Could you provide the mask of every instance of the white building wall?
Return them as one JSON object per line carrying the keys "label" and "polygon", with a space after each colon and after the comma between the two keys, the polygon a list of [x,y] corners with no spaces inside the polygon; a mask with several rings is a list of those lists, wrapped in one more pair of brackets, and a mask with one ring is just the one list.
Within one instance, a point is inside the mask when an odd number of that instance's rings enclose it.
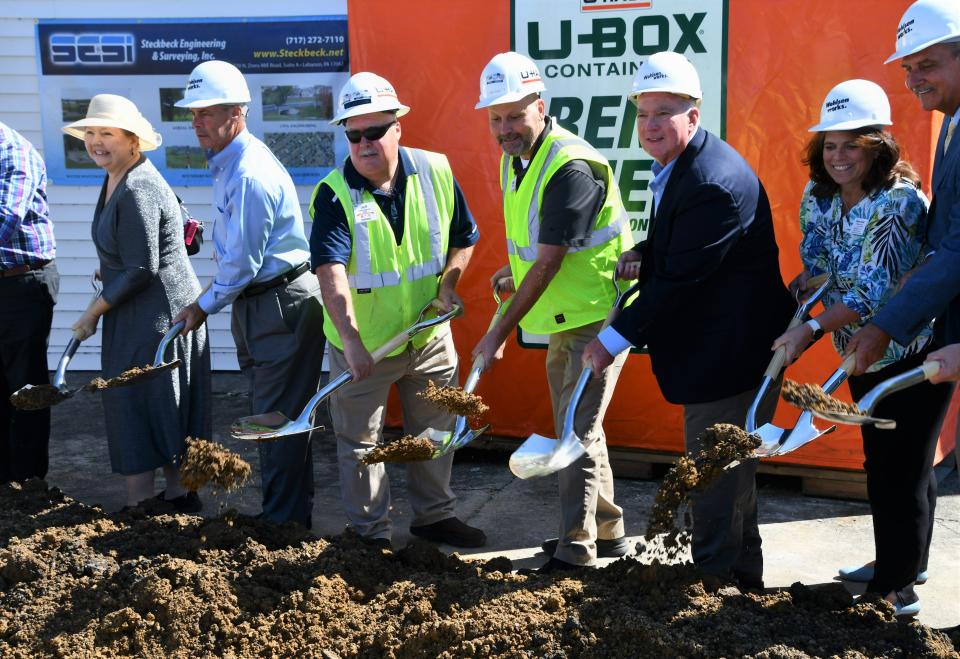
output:
{"label": "white building wall", "polygon": [[[22,1],[0,0],[0,120],[19,132],[43,154],[41,129],[38,62],[36,56],[36,24],[38,19],[111,19],[215,17],[308,16],[346,13],[346,0],[288,0],[282,3],[267,3],[241,0],[225,3],[167,0],[156,2],[104,0],[40,0]],[[70,328],[88,304],[92,291],[89,278],[97,265],[96,253],[90,238],[90,226],[99,190],[97,186],[69,186],[50,181],[47,189],[57,245],[57,264],[61,275],[60,296],[55,310],[48,354],[49,368],[54,369],[71,335]],[[208,320],[214,370],[238,370],[235,351],[230,331],[230,311],[226,309]],[[209,186],[176,187],[175,191],[197,217],[211,219],[211,190]],[[80,346],[70,367],[79,370],[100,370],[100,332]],[[216,274],[209,243],[190,259],[203,286]],[[306,206],[313,186],[297,186],[309,235],[309,217]]]}

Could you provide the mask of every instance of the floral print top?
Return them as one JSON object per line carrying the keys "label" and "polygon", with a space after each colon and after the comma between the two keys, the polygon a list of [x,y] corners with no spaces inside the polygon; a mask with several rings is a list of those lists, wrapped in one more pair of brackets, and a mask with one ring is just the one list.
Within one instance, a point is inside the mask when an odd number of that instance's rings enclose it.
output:
{"label": "floral print top", "polygon": [[[890,188],[877,191],[863,198],[843,217],[840,192],[826,198],[817,198],[811,193],[813,182],[807,183],[800,206],[800,225],[803,236],[800,246],[800,253],[805,269],[813,275],[829,273],[834,284],[823,297],[824,309],[839,302],[860,314],[862,320],[839,328],[832,335],[835,349],[842,354],[851,336],[868,322],[871,318],[895,293],[900,279],[919,263],[924,253],[923,244],[926,233],[926,212],[929,204],[923,193],[907,181],[900,180]],[[933,333],[931,323],[906,347],[891,341],[883,357],[867,370],[872,372],[922,350],[930,341]]]}

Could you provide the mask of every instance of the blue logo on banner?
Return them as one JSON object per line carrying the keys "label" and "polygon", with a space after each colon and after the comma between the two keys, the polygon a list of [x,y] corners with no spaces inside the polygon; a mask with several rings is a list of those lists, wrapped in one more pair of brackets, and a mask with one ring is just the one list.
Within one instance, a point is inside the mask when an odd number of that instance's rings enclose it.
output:
{"label": "blue logo on banner", "polygon": [[76,34],[59,33],[50,35],[50,55],[51,63],[56,65],[75,66],[131,65],[135,63],[134,46],[134,36],[130,34],[107,33],[99,34],[90,33]]}

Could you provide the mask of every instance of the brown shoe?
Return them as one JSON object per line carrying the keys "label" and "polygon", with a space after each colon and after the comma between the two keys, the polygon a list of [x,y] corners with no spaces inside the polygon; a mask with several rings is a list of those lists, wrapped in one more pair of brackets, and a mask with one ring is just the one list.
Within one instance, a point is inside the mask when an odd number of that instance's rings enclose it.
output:
{"label": "brown shoe", "polygon": [[411,534],[430,541],[458,547],[473,548],[482,546],[486,544],[486,536],[482,530],[472,527],[455,517],[451,517],[428,525],[410,527]]}

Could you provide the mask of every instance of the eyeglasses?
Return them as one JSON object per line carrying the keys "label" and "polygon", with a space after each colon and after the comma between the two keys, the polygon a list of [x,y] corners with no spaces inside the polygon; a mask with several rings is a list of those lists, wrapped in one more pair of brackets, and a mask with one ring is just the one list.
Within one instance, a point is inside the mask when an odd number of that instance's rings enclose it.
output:
{"label": "eyeglasses", "polygon": [[349,142],[355,144],[360,143],[361,138],[365,138],[369,141],[375,141],[381,139],[393,125],[397,123],[396,120],[380,126],[374,126],[359,130],[346,130],[345,134]]}

